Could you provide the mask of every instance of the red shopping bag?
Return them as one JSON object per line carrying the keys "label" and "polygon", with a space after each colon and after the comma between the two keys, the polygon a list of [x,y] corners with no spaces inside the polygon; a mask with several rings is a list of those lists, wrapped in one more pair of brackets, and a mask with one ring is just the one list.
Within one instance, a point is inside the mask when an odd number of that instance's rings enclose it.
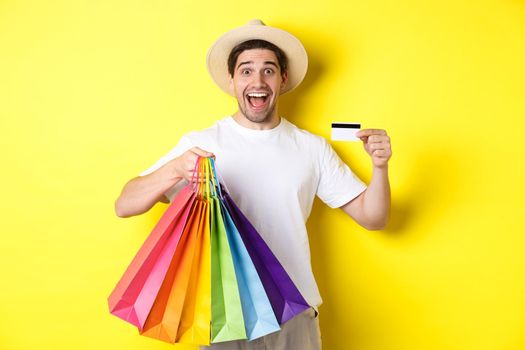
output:
{"label": "red shopping bag", "polygon": [[[153,300],[141,298],[142,303],[136,303],[143,292],[143,289],[148,280],[151,282],[151,274],[161,255],[168,239],[174,235],[180,235],[186,223],[190,209],[195,200],[195,193],[191,187],[187,185],[179,194],[168,208],[141,247],[121,278],[108,298],[110,313],[136,326],[141,329],[144,324]],[[157,270],[158,274],[162,275],[162,270]],[[163,277],[157,275],[157,279]]]}

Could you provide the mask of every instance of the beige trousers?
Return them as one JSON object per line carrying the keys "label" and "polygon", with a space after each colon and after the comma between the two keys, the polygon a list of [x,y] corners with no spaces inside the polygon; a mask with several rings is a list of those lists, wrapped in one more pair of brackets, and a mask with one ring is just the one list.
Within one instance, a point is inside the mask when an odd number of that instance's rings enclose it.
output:
{"label": "beige trousers", "polygon": [[298,315],[284,324],[279,331],[251,341],[241,340],[215,343],[210,346],[201,346],[199,350],[321,350],[321,337],[318,318],[315,310],[311,308]]}

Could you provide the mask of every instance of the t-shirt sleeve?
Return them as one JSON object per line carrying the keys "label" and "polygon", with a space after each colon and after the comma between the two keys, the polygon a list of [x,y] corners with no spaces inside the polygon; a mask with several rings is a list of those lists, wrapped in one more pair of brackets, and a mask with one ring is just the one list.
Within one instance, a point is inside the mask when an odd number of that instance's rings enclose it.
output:
{"label": "t-shirt sleeve", "polygon": [[332,208],[338,208],[349,202],[363,192],[366,188],[365,183],[358,178],[347,165],[343,162],[329,143],[324,139],[322,139],[321,151],[319,157],[320,174],[319,185],[317,191],[317,196],[325,203]]}
{"label": "t-shirt sleeve", "polygon": [[[170,161],[179,156],[188,150],[193,147],[193,145],[187,136],[183,136],[179,141],[178,144],[165,155],[162,157],[150,167],[140,173],[139,176],[145,176],[152,173],[157,170]],[[180,190],[187,184],[187,180],[182,180],[169,189],[165,192],[165,196],[171,201]]]}
{"label": "t-shirt sleeve", "polygon": [[148,168],[140,173],[139,176],[144,176],[154,172],[170,161],[177,157],[181,155],[188,150],[193,147],[193,146],[187,136],[183,136],[179,141],[178,144],[165,155],[158,160],[158,161]]}

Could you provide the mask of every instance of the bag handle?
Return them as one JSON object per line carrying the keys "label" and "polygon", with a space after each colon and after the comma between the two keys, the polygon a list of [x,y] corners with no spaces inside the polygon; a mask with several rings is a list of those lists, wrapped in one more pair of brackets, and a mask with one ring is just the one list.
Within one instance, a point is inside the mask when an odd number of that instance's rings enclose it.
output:
{"label": "bag handle", "polygon": [[213,179],[214,185],[218,190],[219,198],[223,199],[223,197],[221,189],[221,185],[218,179],[215,164],[215,162],[213,158],[209,158],[210,163],[213,174]]}
{"label": "bag handle", "polygon": [[192,190],[202,197],[212,197],[217,196],[222,199],[224,199],[221,187],[222,184],[228,193],[228,190],[222,178],[218,174],[214,159],[210,157],[205,157],[197,156],[197,158],[192,174],[191,182]]}
{"label": "bag handle", "polygon": [[215,179],[211,169],[210,158],[205,158],[204,166],[205,182],[205,186],[208,197],[212,196],[212,197],[217,195],[215,188],[216,187],[211,184],[215,185],[215,183],[216,179]]}
{"label": "bag handle", "polygon": [[217,181],[214,173],[212,169],[213,166],[210,161],[210,158],[198,156],[192,175],[192,190],[197,193],[198,196],[203,197],[210,197],[217,196]]}
{"label": "bag handle", "polygon": [[200,165],[201,157],[202,156],[197,156],[197,160],[196,160],[194,168],[192,174],[191,180],[191,184],[193,192],[197,192],[198,190],[198,185],[196,180],[198,175],[198,169]]}

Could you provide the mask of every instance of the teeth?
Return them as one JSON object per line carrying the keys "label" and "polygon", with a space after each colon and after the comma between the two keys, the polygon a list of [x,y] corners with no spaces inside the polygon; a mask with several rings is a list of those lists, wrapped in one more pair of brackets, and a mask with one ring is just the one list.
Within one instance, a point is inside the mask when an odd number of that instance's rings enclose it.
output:
{"label": "teeth", "polygon": [[249,93],[248,96],[251,97],[266,97],[269,95],[266,93]]}

